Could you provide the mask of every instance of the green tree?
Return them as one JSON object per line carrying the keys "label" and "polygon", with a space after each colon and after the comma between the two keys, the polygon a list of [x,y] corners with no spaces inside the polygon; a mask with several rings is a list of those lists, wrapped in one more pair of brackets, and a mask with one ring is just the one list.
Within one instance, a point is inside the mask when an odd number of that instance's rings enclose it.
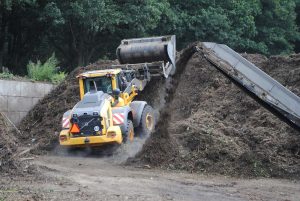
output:
{"label": "green tree", "polygon": [[149,35],[151,31],[156,29],[158,25],[161,21],[163,16],[167,11],[170,6],[167,0],[143,0],[145,1],[137,0],[126,0],[122,1],[116,1],[119,8],[122,13],[122,20],[120,24],[121,31],[125,32],[122,37],[126,36],[131,37],[140,37]]}
{"label": "green tree", "polygon": [[112,2],[111,0],[89,0],[83,1],[79,0],[75,1],[58,1],[50,1],[45,5],[40,20],[49,25],[47,28],[47,39],[51,45],[55,48],[61,57],[65,58],[65,65],[71,67],[88,64],[95,55],[95,53],[102,45],[101,41],[106,35],[108,36],[114,32],[115,26],[120,22],[120,13]]}
{"label": "green tree", "polygon": [[165,10],[169,5],[167,0],[147,0],[143,1],[137,0],[116,1],[108,0],[84,0],[66,1],[52,0],[45,5],[40,20],[49,25],[47,32],[47,39],[52,46],[57,50],[58,55],[64,59],[59,59],[71,68],[80,65],[85,65],[100,58],[103,54],[110,58],[114,57],[115,50],[120,40],[127,37],[139,37],[149,35],[150,30],[155,29],[160,21]]}
{"label": "green tree", "polygon": [[177,36],[180,41],[183,41],[180,46],[184,46],[191,41],[199,40],[204,41],[212,41],[221,43],[225,43],[240,50],[251,49],[264,49],[253,40],[257,32],[255,24],[255,18],[260,12],[259,0],[249,1],[228,0],[222,1],[194,0],[187,2],[176,0],[172,0],[170,1],[172,9],[176,15],[173,20],[177,26],[175,30]]}
{"label": "green tree", "polygon": [[272,54],[287,54],[292,52],[294,47],[293,44],[299,37],[299,33],[297,29],[296,21],[295,2],[294,0],[261,0],[262,13],[256,17],[256,24],[258,32],[256,37],[256,41],[260,41],[267,47],[267,51],[263,53]]}
{"label": "green tree", "polygon": [[[300,35],[299,31],[300,23],[300,0],[295,0],[296,6],[296,13],[297,15],[296,22],[298,29],[298,35]],[[295,43],[295,51],[298,53],[300,53],[300,36],[299,36]]]}
{"label": "green tree", "polygon": [[31,57],[36,45],[40,42],[39,40],[42,36],[40,30],[41,27],[37,19],[38,15],[38,9],[37,4],[35,0],[6,0],[0,2],[0,68],[4,65],[10,67],[15,67],[9,70],[17,71],[25,73],[26,68],[17,68],[22,64],[24,64],[28,62],[29,57]]}
{"label": "green tree", "polygon": [[28,60],[40,60],[44,62],[54,51],[62,65],[68,71],[77,66],[85,65],[102,57],[115,58],[115,50],[121,39],[126,38],[172,34],[176,34],[178,50],[182,48],[192,41],[210,41],[227,44],[238,51],[257,52],[268,54],[286,54],[300,50],[300,43],[298,27],[300,23],[300,17],[296,18],[296,14],[300,15],[300,0],[224,0],[220,1],[214,0],[191,0],[187,1],[175,0],[68,0],[64,1],[56,0],[2,0],[0,4],[0,67],[4,65],[9,67],[13,72],[25,73]]}
{"label": "green tree", "polygon": [[255,0],[251,1],[239,0],[207,1],[209,0],[192,0],[188,2],[176,0],[170,0],[171,8],[177,15],[177,19],[173,17],[173,22],[178,25],[174,31],[178,37],[179,42],[181,47],[194,40],[209,41],[224,43],[239,51],[259,52],[266,54],[285,54],[293,51],[293,44],[299,37],[299,33],[295,22],[296,18],[295,5],[295,0]]}

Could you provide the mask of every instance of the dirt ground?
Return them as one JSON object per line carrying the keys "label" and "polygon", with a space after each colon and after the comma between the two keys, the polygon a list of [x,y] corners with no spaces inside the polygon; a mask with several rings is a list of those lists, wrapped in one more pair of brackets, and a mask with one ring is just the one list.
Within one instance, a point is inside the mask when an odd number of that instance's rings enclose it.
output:
{"label": "dirt ground", "polygon": [[39,156],[32,162],[37,165],[38,175],[13,177],[5,176],[0,176],[0,200],[14,201],[29,200],[27,201],[44,200],[134,200],[151,200],[155,201],[162,200],[186,200],[204,200],[229,201],[251,200],[255,201],[262,200],[298,201],[300,197],[300,185],[299,181],[271,179],[255,179],[251,180],[230,178],[222,176],[209,176],[198,174],[190,174],[185,172],[175,171],[165,171],[157,169],[148,169],[147,166],[138,167],[124,166],[120,165],[112,158],[98,158],[71,156],[67,157],[63,156]]}

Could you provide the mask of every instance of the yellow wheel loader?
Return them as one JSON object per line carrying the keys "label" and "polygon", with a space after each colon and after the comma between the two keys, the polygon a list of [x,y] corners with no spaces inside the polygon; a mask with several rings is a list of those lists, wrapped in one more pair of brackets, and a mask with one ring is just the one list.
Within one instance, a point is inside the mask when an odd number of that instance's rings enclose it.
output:
{"label": "yellow wheel loader", "polygon": [[140,91],[142,91],[152,78],[162,76],[166,78],[171,74],[175,72],[176,43],[174,35],[168,36],[122,40],[116,52],[120,65],[109,66],[105,69],[85,72],[77,76],[79,81],[80,95],[81,100],[70,110],[64,113],[62,121],[62,130],[59,136],[59,141],[61,146],[70,147],[77,147],[100,146],[105,144],[114,143],[120,144],[132,141],[138,135],[142,137],[149,135],[154,130],[155,124],[155,119],[152,107],[148,105],[145,101],[133,101]]}

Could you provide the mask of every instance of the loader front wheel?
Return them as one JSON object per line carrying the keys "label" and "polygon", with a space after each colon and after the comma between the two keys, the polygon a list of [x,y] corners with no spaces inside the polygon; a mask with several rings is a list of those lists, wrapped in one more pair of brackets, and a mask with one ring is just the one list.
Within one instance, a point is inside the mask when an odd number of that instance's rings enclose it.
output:
{"label": "loader front wheel", "polygon": [[134,139],[134,128],[133,123],[129,118],[127,121],[127,127],[126,131],[123,135],[123,142],[125,143],[132,142]]}
{"label": "loader front wheel", "polygon": [[154,113],[152,107],[148,105],[146,105],[143,110],[141,118],[141,121],[139,126],[138,129],[140,137],[145,137],[150,135],[153,131],[155,127],[155,122]]}

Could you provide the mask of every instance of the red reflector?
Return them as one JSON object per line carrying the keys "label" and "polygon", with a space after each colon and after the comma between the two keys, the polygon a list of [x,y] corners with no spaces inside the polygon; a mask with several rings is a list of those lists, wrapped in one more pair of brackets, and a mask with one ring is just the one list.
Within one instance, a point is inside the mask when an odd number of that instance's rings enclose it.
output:
{"label": "red reflector", "polygon": [[73,133],[79,133],[80,131],[78,124],[73,124],[71,129],[70,132]]}
{"label": "red reflector", "polygon": [[116,133],[114,132],[108,132],[107,137],[112,138],[116,137]]}
{"label": "red reflector", "polygon": [[60,141],[66,141],[67,140],[67,136],[66,135],[62,135],[58,138],[60,138]]}

